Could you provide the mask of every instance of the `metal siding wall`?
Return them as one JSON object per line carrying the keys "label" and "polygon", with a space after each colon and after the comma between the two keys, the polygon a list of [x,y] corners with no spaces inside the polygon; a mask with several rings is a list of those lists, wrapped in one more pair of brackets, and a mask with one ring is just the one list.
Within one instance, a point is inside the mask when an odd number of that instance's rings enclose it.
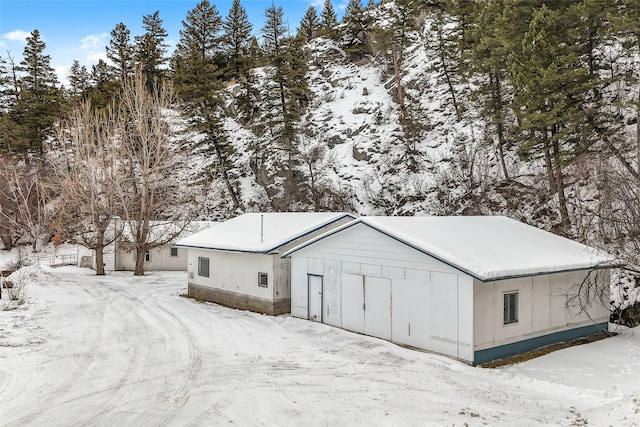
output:
{"label": "metal siding wall", "polygon": [[[356,226],[319,242],[292,255],[292,276],[297,277],[300,273],[296,272],[299,259],[309,259],[304,268],[305,274],[319,274],[319,261],[323,260],[324,300],[323,322],[342,328],[379,337],[425,349],[472,361],[473,327],[473,282],[472,278],[434,259],[365,226]],[[292,314],[300,303],[302,289],[295,278],[292,293]],[[362,310],[363,301],[368,309]],[[306,296],[305,292],[305,313],[306,317]]]}
{"label": "metal siding wall", "polygon": [[341,277],[342,325],[343,328],[353,331],[363,333],[365,332],[364,325],[364,311],[362,306],[364,298],[364,294],[363,290],[364,284],[362,275],[343,273]]}
{"label": "metal siding wall", "polygon": [[533,311],[532,322],[532,331],[548,329],[550,326],[550,309],[549,286],[549,276],[547,275],[533,277],[532,300]]}
{"label": "metal siding wall", "polygon": [[474,292],[473,289],[473,278],[459,273],[458,278],[458,358],[469,361],[473,361],[474,318],[473,301]]}
{"label": "metal siding wall", "polygon": [[[564,272],[546,275],[484,283],[474,281],[474,350],[483,352],[488,349],[506,346],[510,349],[520,348],[517,343],[523,341],[534,343],[546,342],[544,336],[549,335],[560,336],[571,335],[571,329],[587,327],[595,322],[607,322],[609,312],[596,306],[590,308],[591,321],[588,315],[572,316],[566,305],[567,292],[570,292],[573,283],[581,282],[588,271]],[[504,291],[517,290],[519,294],[519,323],[504,325],[502,315],[502,296]],[[493,302],[494,310],[489,310],[489,296]],[[492,322],[493,334],[489,328],[489,322]],[[566,334],[555,335],[565,331]]]}
{"label": "metal siding wall", "polygon": [[341,272],[341,263],[338,261],[325,260],[323,263],[324,269],[323,268],[324,302],[323,322],[330,325],[340,327],[342,326],[342,318],[341,313],[342,309],[341,294],[341,284],[340,280]]}
{"label": "metal siding wall", "polygon": [[395,342],[409,345],[420,348],[429,348],[429,338],[430,340],[428,307],[430,306],[429,301],[429,283],[423,281],[393,278],[392,283],[392,311],[393,315],[392,328],[392,335]]}
{"label": "metal siding wall", "polygon": [[495,290],[495,282],[488,282],[484,283],[473,278],[474,300],[474,315],[473,319],[474,337],[473,341],[475,346],[491,343],[495,341],[495,322],[494,318],[499,309],[495,307],[495,300],[494,296]]}
{"label": "metal siding wall", "polygon": [[307,263],[307,258],[300,256],[293,256],[291,259],[291,312],[292,316],[306,319],[308,315],[308,310],[307,306],[308,302]]}

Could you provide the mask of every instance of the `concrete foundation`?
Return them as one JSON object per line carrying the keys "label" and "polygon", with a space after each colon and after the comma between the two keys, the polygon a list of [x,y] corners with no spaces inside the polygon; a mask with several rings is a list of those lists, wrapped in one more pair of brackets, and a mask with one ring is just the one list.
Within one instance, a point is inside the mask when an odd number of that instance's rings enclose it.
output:
{"label": "concrete foundation", "polygon": [[269,315],[277,315],[291,312],[291,302],[290,298],[275,300],[265,299],[214,288],[188,283],[188,295],[193,298],[212,302],[232,308],[252,311]]}

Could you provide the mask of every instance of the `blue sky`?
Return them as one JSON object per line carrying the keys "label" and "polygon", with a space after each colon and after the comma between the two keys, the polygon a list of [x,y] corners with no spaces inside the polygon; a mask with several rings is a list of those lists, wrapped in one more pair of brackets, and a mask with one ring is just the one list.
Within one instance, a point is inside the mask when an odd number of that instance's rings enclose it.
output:
{"label": "blue sky", "polygon": [[[200,0],[0,0],[0,56],[7,57],[7,50],[19,63],[25,44],[25,39],[33,29],[38,29],[46,45],[45,53],[51,56],[51,64],[55,68],[61,82],[66,83],[65,77],[71,64],[75,58],[89,69],[100,58],[106,59],[105,46],[109,43],[111,30],[121,21],[131,30],[131,40],[136,35],[142,33],[141,25],[143,16],[159,10],[165,28],[169,34],[167,40],[171,48],[178,42],[181,22]],[[254,26],[254,32],[258,33],[264,22],[264,11],[274,1],[275,5],[282,7],[291,31],[295,32],[301,17],[310,5],[316,6],[319,14],[323,0],[241,0],[241,4],[245,7]],[[217,8],[223,18],[225,18],[233,0],[210,0]],[[337,12],[340,16],[348,0],[332,0]]]}

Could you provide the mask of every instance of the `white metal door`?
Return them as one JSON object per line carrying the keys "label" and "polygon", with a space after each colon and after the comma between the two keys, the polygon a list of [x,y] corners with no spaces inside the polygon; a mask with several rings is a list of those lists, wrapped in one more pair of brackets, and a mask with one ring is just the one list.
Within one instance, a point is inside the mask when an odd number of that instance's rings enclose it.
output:
{"label": "white metal door", "polygon": [[364,316],[364,283],[362,275],[343,273],[342,276],[342,328],[361,333],[365,333],[364,323],[365,319]]}
{"label": "white metal door", "polygon": [[364,276],[364,318],[365,334],[389,340],[391,339],[391,283],[390,279],[384,278]]}
{"label": "white metal door", "polygon": [[312,275],[308,275],[308,319],[315,321],[322,322],[322,317],[323,285],[322,287],[323,280],[322,276]]}

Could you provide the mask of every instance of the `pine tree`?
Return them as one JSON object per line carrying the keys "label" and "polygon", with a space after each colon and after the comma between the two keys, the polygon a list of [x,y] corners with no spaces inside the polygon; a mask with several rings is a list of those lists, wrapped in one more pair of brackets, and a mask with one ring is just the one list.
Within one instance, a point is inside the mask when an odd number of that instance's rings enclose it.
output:
{"label": "pine tree", "polygon": [[159,10],[151,14],[143,16],[143,24],[144,34],[135,37],[134,59],[140,68],[150,88],[152,87],[153,83],[162,81],[164,72],[162,66],[167,63],[168,59],[166,56],[168,47],[165,41],[168,34],[162,25],[163,21],[159,16]]}
{"label": "pine tree", "polygon": [[44,153],[44,142],[51,133],[53,124],[60,114],[60,106],[62,98],[60,91],[57,86],[59,84],[54,70],[50,64],[50,56],[43,54],[46,46],[42,40],[38,30],[34,30],[27,39],[19,69],[23,74],[20,80],[20,92],[13,112],[16,122],[20,129],[20,134],[16,137],[15,148],[19,150],[34,150],[40,154]]}
{"label": "pine tree", "polygon": [[228,68],[235,77],[245,76],[251,62],[251,58],[249,55],[249,48],[251,41],[252,24],[250,22],[245,8],[241,5],[240,0],[234,0],[226,19],[223,23],[224,35],[222,40],[225,51],[225,56],[228,61]]}
{"label": "pine tree", "polygon": [[509,80],[506,66],[508,56],[516,46],[509,46],[512,41],[507,42],[504,33],[506,27],[504,12],[505,5],[503,0],[488,0],[479,9],[467,10],[465,14],[458,15],[458,20],[468,20],[461,26],[468,30],[461,34],[469,39],[468,41],[459,40],[458,46],[462,52],[459,56],[460,63],[458,68],[461,72],[466,71],[465,78],[473,81],[471,97],[479,102],[481,113],[487,120],[487,133],[497,140],[495,144],[504,179],[509,180],[510,178],[505,159],[505,151],[508,144],[508,130],[506,120],[512,100],[512,90]]}
{"label": "pine tree", "polygon": [[300,197],[300,178],[297,170],[296,125],[308,103],[309,93],[306,77],[306,73],[308,68],[306,55],[303,54],[304,37],[285,37],[286,29],[283,19],[283,10],[279,7],[272,6],[267,8],[265,15],[267,19],[262,29],[265,53],[270,65],[269,70],[271,81],[265,93],[265,122],[271,133],[275,146],[281,149],[286,155],[286,163],[278,165],[284,178],[282,201],[274,204],[277,209],[289,209],[294,202]]}
{"label": "pine tree", "polygon": [[123,23],[119,23],[111,32],[111,39],[106,49],[107,58],[112,61],[114,73],[118,76],[118,79],[122,82],[132,75],[134,70],[134,48],[130,41],[130,31]]}
{"label": "pine tree", "polygon": [[[19,98],[19,87],[17,79],[17,66],[13,58],[9,54],[7,59],[0,57],[0,153],[12,151],[12,147],[16,144],[16,139],[21,133],[18,125],[16,122],[15,105]],[[7,246],[4,238],[5,246]]]}
{"label": "pine tree", "polygon": [[171,59],[174,87],[190,119],[191,126],[205,136],[196,143],[191,143],[190,149],[208,160],[207,179],[221,178],[225,185],[235,210],[241,207],[236,178],[232,172],[234,149],[223,126],[224,114],[221,98],[219,92],[222,88],[221,71],[216,65],[222,20],[215,6],[207,0],[203,0],[187,13],[186,21],[182,21],[183,28],[180,32],[180,40]]}
{"label": "pine tree", "polygon": [[74,60],[67,76],[70,85],[69,92],[72,97],[79,97],[84,94],[86,90],[90,87],[90,75],[86,67],[80,65],[79,61]]}
{"label": "pine tree", "polygon": [[371,20],[362,5],[361,0],[349,0],[345,12],[343,19],[344,26],[343,29],[344,46],[345,51],[354,54],[362,54],[370,52],[369,45],[367,38],[367,32],[370,28]]}
{"label": "pine tree", "polygon": [[91,105],[95,108],[103,108],[107,106],[118,90],[118,83],[111,69],[105,61],[101,59],[99,59],[97,64],[93,65],[90,75],[91,88],[89,92],[89,96],[91,100]]}
{"label": "pine tree", "polygon": [[276,7],[273,4],[266,9],[265,14],[266,22],[262,29],[263,39],[263,49],[265,53],[272,61],[276,61],[282,55],[282,41],[287,31],[287,28],[284,22],[284,12],[282,7]]}
{"label": "pine tree", "polygon": [[318,17],[314,6],[310,6],[301,20],[300,25],[297,31],[297,36],[301,37],[305,40],[310,40],[316,37],[320,26],[320,22]]}
{"label": "pine tree", "polygon": [[331,38],[336,38],[337,34],[336,27],[338,23],[337,15],[333,6],[331,0],[325,0],[323,6],[320,17],[320,25],[321,35]]}
{"label": "pine tree", "polygon": [[558,198],[561,227],[568,233],[571,225],[565,194],[566,180],[563,169],[575,156],[585,152],[594,141],[594,126],[598,125],[591,120],[593,104],[591,97],[596,80],[580,57],[580,45],[576,43],[571,23],[576,23],[577,17],[571,13],[571,9],[562,8],[553,10],[544,5],[535,11],[522,40],[522,48],[511,56],[509,66],[515,89],[514,109],[518,116],[521,141],[519,152],[526,159],[544,158],[550,187]]}

